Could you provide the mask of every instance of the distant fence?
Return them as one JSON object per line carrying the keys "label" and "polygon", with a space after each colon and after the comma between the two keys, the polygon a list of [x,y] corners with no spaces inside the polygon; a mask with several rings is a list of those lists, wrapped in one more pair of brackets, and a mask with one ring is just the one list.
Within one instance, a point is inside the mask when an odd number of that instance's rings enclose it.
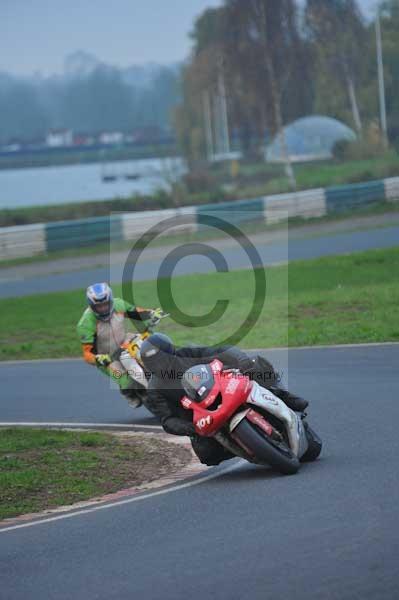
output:
{"label": "distant fence", "polygon": [[167,234],[183,231],[195,232],[202,224],[206,215],[218,217],[237,226],[245,222],[264,220],[268,225],[294,217],[311,218],[324,216],[382,201],[392,202],[399,201],[399,177],[384,180],[322,189],[314,189],[305,191],[195,207],[126,213],[96,218],[12,227],[0,228],[0,260],[31,256],[49,253],[54,251],[136,239],[150,230],[157,234],[162,233],[162,225],[167,220]]}

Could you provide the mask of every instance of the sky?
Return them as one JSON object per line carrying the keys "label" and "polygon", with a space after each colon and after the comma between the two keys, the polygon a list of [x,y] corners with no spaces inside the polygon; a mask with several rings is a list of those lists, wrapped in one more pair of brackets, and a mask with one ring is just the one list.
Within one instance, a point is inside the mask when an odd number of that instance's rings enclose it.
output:
{"label": "sky", "polygon": [[[20,75],[29,75],[39,72],[44,75],[62,72],[65,57],[77,50],[83,50],[93,54],[102,61],[120,67],[151,62],[170,64],[185,59],[190,52],[190,41],[188,36],[195,18],[207,8],[221,5],[223,0],[0,0],[0,70]],[[360,5],[367,11],[376,4],[376,0],[359,0]]]}
{"label": "sky", "polygon": [[0,0],[0,70],[22,75],[40,72],[44,75],[62,71],[65,57],[76,50],[83,50],[93,54],[102,61],[119,66],[152,62],[168,64],[183,60],[189,54],[190,42],[188,36],[195,18],[208,7],[220,6],[222,0]]}

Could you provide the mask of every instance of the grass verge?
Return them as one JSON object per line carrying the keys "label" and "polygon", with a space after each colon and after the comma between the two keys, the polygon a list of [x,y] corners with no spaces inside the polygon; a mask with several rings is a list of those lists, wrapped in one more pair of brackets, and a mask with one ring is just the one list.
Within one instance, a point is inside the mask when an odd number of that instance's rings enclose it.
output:
{"label": "grass verge", "polygon": [[[399,341],[399,247],[387,250],[375,250],[342,256],[292,262],[288,265],[266,269],[267,291],[264,305],[257,321],[250,319],[245,328],[246,334],[239,341],[244,348]],[[80,355],[80,345],[74,329],[85,306],[83,290],[0,300],[0,360],[57,358]],[[166,318],[161,329],[172,336],[178,344],[195,343],[218,344],[237,329],[237,325],[245,321],[253,301],[255,287],[253,271],[241,271],[177,277],[172,280],[172,294],[180,310],[190,315],[183,325]],[[156,280],[134,283],[134,299],[136,304],[143,306],[159,306]],[[195,317],[209,313],[219,298],[229,301],[228,308],[216,324],[199,326]],[[116,296],[121,293],[120,287],[114,286]]]}
{"label": "grass verge", "polygon": [[10,428],[0,431],[0,519],[12,517],[72,503],[113,492],[150,481],[187,463],[190,455],[186,449],[173,446],[172,452],[168,443],[152,438],[118,437],[107,434],[91,432],[72,432]]}

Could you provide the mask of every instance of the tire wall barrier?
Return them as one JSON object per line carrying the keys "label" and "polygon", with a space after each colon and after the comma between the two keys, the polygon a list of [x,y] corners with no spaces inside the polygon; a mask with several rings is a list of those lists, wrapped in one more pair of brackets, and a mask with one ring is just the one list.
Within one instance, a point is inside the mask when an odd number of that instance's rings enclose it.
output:
{"label": "tire wall barrier", "polygon": [[99,244],[108,244],[113,240],[122,240],[122,224],[120,215],[113,216],[91,219],[87,219],[46,223],[46,246],[47,252],[49,252]]}
{"label": "tire wall barrier", "polygon": [[33,224],[30,225],[0,228],[0,260],[28,257],[45,253],[47,251],[46,236],[46,226],[43,224]]}
{"label": "tire wall barrier", "polygon": [[339,212],[365,205],[385,201],[385,187],[383,181],[370,181],[370,182],[348,186],[333,187],[325,189],[327,209],[327,213]]}
{"label": "tire wall barrier", "polygon": [[215,217],[227,222],[238,227],[242,224],[249,222],[259,221],[259,219],[264,219],[264,198],[257,198],[250,200],[243,200],[206,205],[200,206],[196,208],[197,218],[202,221],[199,227],[206,226],[206,216]]}
{"label": "tire wall barrier", "polygon": [[327,212],[325,193],[323,189],[315,189],[302,192],[265,197],[264,202],[264,208],[265,218],[267,223],[275,223],[286,219],[295,217],[312,218],[325,216]]}
{"label": "tire wall barrier", "polygon": [[399,178],[392,178],[384,180],[385,193],[385,197],[388,202],[398,202],[399,200]]}
{"label": "tire wall barrier", "polygon": [[399,202],[399,177],[384,180],[322,189],[313,189],[304,191],[201,206],[115,214],[97,218],[0,228],[0,260],[20,258],[62,250],[137,239],[150,230],[157,232],[157,224],[167,234],[183,232],[195,232],[201,227],[207,215],[218,217],[238,227],[246,222],[263,220],[269,224],[277,223],[291,218],[316,218],[382,201]]}
{"label": "tire wall barrier", "polygon": [[137,239],[144,234],[152,230],[155,232],[165,229],[165,234],[175,234],[184,232],[191,233],[197,230],[197,222],[195,209],[189,208],[182,208],[180,209],[171,209],[152,211],[146,211],[138,213],[129,213],[121,215],[122,230],[121,231],[121,239],[126,240],[130,240]]}

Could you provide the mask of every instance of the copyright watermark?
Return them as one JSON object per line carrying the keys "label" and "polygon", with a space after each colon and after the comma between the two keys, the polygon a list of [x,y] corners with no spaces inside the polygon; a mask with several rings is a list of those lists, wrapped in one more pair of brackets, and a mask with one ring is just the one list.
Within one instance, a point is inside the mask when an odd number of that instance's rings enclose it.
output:
{"label": "copyright watermark", "polygon": [[[169,335],[178,347],[207,346],[220,358],[222,347],[261,348],[277,346],[283,349],[288,346],[288,269],[277,270],[275,275],[264,267],[277,263],[286,265],[289,257],[288,228],[283,226],[275,235],[265,228],[265,215],[263,210],[227,210],[221,205],[198,209],[172,209],[119,215],[110,246],[110,284],[122,283],[122,291],[115,289],[115,294],[130,305],[147,309],[159,307],[170,316],[161,323],[160,331]],[[199,361],[185,347],[185,359],[174,365],[166,365],[163,375],[166,387],[181,386],[180,379],[184,372]],[[145,387],[149,378],[142,363],[143,374],[138,375],[135,366],[131,372],[126,365],[116,365],[121,371],[111,381],[111,385],[124,386],[127,377]],[[279,379],[288,372],[288,353],[280,350],[277,363]],[[267,369],[256,373],[256,380],[266,387],[272,383]],[[124,319],[124,326],[142,333],[146,325]],[[130,244],[124,252],[120,249],[121,238]],[[181,373],[169,372],[168,367],[180,369]]]}
{"label": "copyright watermark", "polygon": [[[265,306],[267,289],[266,274],[261,256],[248,234],[244,233],[242,224],[255,223],[264,218],[262,211],[251,211],[230,215],[221,211],[217,214],[187,213],[164,218],[148,227],[135,239],[123,265],[122,280],[122,298],[132,305],[147,306],[144,298],[138,296],[134,284],[143,279],[153,279],[156,283],[158,305],[169,314],[171,319],[184,330],[191,330],[193,344],[203,340],[205,328],[212,346],[239,345],[242,340],[257,324]],[[174,285],[182,274],[187,275],[201,274],[201,279],[187,282],[187,287],[191,287],[191,299],[190,290]],[[192,227],[195,219],[196,234],[192,241],[179,240],[179,231]],[[200,300],[201,287],[209,285],[204,273],[208,272],[214,273],[206,300]],[[245,280],[240,287],[234,285],[234,272],[236,268],[240,270],[236,277],[241,280],[245,270]],[[173,243],[169,246],[168,237],[173,236]],[[182,298],[190,309],[182,307]],[[227,274],[231,274],[230,280],[223,278]],[[152,276],[146,276],[145,267]],[[202,311],[194,315],[192,310]],[[229,297],[229,288],[234,297]],[[251,298],[247,293],[251,287]]]}

